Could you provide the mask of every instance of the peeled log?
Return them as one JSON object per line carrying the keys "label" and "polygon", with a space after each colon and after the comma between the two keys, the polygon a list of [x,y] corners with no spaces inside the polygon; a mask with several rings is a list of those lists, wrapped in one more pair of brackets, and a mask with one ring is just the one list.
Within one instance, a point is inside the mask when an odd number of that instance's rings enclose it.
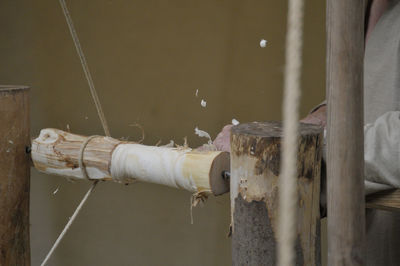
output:
{"label": "peeled log", "polygon": [[[194,193],[221,195],[229,191],[229,181],[222,179],[222,172],[230,170],[230,162],[229,153],[217,151],[198,151],[185,147],[172,148],[141,145],[136,143],[117,140],[109,137],[98,136],[90,139],[84,150],[83,157],[83,164],[86,169],[88,176],[91,180],[111,180],[122,183],[130,183],[136,181],[149,182],[187,190]],[[32,158],[35,168],[44,173],[64,176],[73,179],[85,179],[82,170],[79,166],[80,152],[82,145],[89,137],[69,133],[58,129],[42,129],[38,138],[34,139],[32,143]]]}

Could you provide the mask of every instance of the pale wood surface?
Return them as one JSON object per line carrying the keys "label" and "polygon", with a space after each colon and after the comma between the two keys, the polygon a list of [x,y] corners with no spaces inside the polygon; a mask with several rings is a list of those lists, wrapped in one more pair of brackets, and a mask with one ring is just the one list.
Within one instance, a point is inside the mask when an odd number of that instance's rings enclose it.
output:
{"label": "pale wood surface", "polygon": [[364,265],[365,261],[364,247],[365,243],[365,208],[364,191],[363,118],[363,67],[364,45],[364,1],[356,0],[328,0],[327,5],[327,88],[328,110],[327,137],[327,186],[328,206],[328,265]]}
{"label": "pale wood surface", "polygon": [[30,265],[29,221],[30,160],[29,162],[29,156],[26,152],[26,148],[30,146],[29,129],[29,88],[20,86],[0,86],[0,265]]}
{"label": "pale wood surface", "polygon": [[[277,231],[279,178],[282,130],[281,123],[273,122],[267,122],[259,123],[253,123],[241,124],[232,128],[231,141],[231,188],[232,220],[232,259],[233,265],[276,265],[276,235]],[[296,265],[320,265],[320,219],[319,206],[321,159],[322,137],[322,129],[312,125],[300,124],[300,130],[298,161],[298,226],[297,230],[298,234],[296,245]]]}
{"label": "pale wood surface", "polygon": [[[195,193],[220,195],[229,191],[229,182],[222,177],[222,172],[230,170],[230,159],[228,153],[217,151],[199,151],[186,147],[161,147],[141,145],[137,143],[120,141],[109,137],[99,136],[90,139],[84,150],[83,163],[90,179],[103,180],[111,180],[122,183],[128,183],[136,181],[150,182],[187,190]],[[85,178],[79,165],[81,147],[88,137],[74,134],[56,129],[43,129],[38,137],[32,141],[32,158],[35,168],[44,173],[64,176],[69,178],[85,180]]]}
{"label": "pale wood surface", "polygon": [[[74,178],[84,179],[82,172],[79,166],[80,149],[83,143],[88,137],[75,134],[56,129],[42,129],[39,136],[32,141],[32,158],[35,168],[43,172],[50,174],[62,175]],[[94,179],[111,180],[110,168],[112,153],[115,148],[122,141],[107,137],[97,137],[92,139],[88,142],[84,151],[84,156],[83,161],[90,178]]]}
{"label": "pale wood surface", "polygon": [[392,190],[379,192],[371,195],[367,196],[366,201],[366,206],[367,208],[378,209],[382,209],[384,210],[400,212],[400,189],[394,189]]}

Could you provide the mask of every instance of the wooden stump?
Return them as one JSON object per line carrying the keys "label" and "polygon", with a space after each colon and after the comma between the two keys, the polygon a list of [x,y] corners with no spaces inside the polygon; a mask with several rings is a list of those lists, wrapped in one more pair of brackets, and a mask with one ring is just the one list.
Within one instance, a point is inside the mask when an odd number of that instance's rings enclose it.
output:
{"label": "wooden stump", "polygon": [[30,147],[29,130],[29,90],[27,87],[15,86],[0,86],[0,265],[30,265],[29,224],[29,204],[30,160],[26,149]]}
{"label": "wooden stump", "polygon": [[[278,183],[280,167],[281,142],[282,132],[281,123],[275,122],[266,122],[262,123],[254,122],[253,123],[241,124],[232,128],[231,137],[231,199],[232,221],[232,259],[233,265],[276,265],[276,260],[278,209]],[[301,124],[299,129],[300,133],[298,159],[298,236],[296,243],[296,250],[297,254],[296,265],[320,265],[320,220],[319,205],[322,135],[321,128],[311,125]]]}

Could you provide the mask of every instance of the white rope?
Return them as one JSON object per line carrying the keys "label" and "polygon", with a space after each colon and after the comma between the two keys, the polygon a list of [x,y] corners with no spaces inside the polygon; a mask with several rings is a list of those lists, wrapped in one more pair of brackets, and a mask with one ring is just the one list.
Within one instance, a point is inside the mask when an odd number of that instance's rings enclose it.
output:
{"label": "white rope", "polygon": [[91,74],[89,70],[87,62],[80,44],[80,42],[75,29],[73,22],[66,5],[65,0],[59,0],[62,9],[67,23],[78,55],[84,72],[85,76],[87,80],[92,98],[96,107],[97,112],[101,122],[105,135],[111,137],[110,132],[107,121],[104,114],[97,92],[93,82]]}
{"label": "white rope", "polygon": [[96,181],[95,181],[87,192],[76,209],[61,233],[60,234],[55,242],[44,260],[41,265],[42,266],[46,265],[48,261],[51,257],[57,247],[71,226],[77,216],[89,197],[98,182]]}
{"label": "white rope", "polygon": [[286,58],[284,88],[283,117],[283,133],[282,156],[282,162],[281,166],[279,202],[280,206],[279,210],[278,235],[279,239],[278,246],[278,265],[283,266],[290,266],[295,265],[295,252],[294,248],[297,235],[297,205],[298,201],[297,190],[297,163],[299,114],[298,114],[300,95],[301,95],[300,86],[301,67],[302,63],[302,45],[303,11],[304,0],[289,0],[287,26],[286,49]]}
{"label": "white rope", "polygon": [[[97,113],[101,122],[105,135],[110,137],[110,133],[106,119],[95,87],[83,52],[71,18],[66,5],[65,0],[59,0],[62,9],[67,23],[78,55],[89,86],[90,92],[93,100],[96,107]],[[51,257],[61,241],[70,228],[72,224],[94,189],[98,183],[99,180],[95,180],[89,190],[88,190],[61,233],[60,234],[45,258],[41,265],[42,266],[46,265],[48,261]],[[96,136],[90,136],[82,145],[80,151],[79,165],[82,172],[83,176],[89,179],[86,169],[83,162],[83,156],[84,150],[89,141]]]}

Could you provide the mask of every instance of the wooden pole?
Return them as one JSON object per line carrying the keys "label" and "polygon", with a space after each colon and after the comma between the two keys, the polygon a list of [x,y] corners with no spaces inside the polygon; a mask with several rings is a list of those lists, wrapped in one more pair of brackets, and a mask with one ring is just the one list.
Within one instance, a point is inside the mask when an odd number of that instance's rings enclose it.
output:
{"label": "wooden pole", "polygon": [[[187,190],[194,193],[200,197],[205,197],[209,194],[219,195],[229,191],[229,182],[223,178],[223,173],[230,170],[230,162],[229,153],[218,151],[199,151],[186,147],[162,147],[142,145],[137,143],[122,141],[108,137],[100,136],[90,137],[78,135],[56,129],[42,129],[40,135],[32,141],[32,158],[35,168],[44,173],[63,176],[76,179],[111,180],[122,183],[130,183],[136,181],[150,182]],[[86,171],[86,177],[82,170]]]}
{"label": "wooden pole", "polygon": [[365,237],[365,204],[363,175],[364,177],[363,130],[363,66],[364,44],[364,0],[327,0],[327,89],[328,107],[327,140],[327,181],[328,203],[328,265],[364,265],[365,259],[364,249]]}
{"label": "wooden pole", "polygon": [[27,150],[30,146],[30,142],[29,133],[30,129],[29,122],[29,88],[20,86],[0,86],[0,265],[30,265],[29,223],[29,201],[30,179],[30,162]]}
{"label": "wooden pole", "polygon": [[[231,196],[232,228],[232,259],[233,265],[276,265],[276,260],[278,205],[278,186],[280,166],[282,128],[280,123],[275,122],[263,123],[255,123],[241,124],[232,128],[231,141]],[[298,172],[298,192],[299,197],[298,206],[298,235],[296,245],[296,265],[320,265],[320,221],[319,204],[322,136],[320,127],[311,125],[301,124],[299,129]]]}

